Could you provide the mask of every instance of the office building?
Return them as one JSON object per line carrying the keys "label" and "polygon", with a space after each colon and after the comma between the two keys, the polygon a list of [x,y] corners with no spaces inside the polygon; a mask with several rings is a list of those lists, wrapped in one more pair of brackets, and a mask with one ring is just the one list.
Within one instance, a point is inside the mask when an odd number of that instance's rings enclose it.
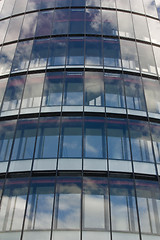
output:
{"label": "office building", "polygon": [[160,116],[160,0],[0,0],[0,205],[0,240],[114,240],[160,240],[160,234]]}

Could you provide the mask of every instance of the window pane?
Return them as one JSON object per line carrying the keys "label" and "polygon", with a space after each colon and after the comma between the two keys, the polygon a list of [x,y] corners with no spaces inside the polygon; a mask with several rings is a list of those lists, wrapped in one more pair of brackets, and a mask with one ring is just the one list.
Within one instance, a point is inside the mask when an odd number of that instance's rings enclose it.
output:
{"label": "window pane", "polygon": [[62,38],[54,38],[56,39],[51,39],[50,44],[49,51],[48,66],[64,66],[65,64],[66,50],[67,42],[65,38],[61,39]]}
{"label": "window pane", "polygon": [[14,4],[15,4],[15,0],[5,0],[3,5],[2,10],[0,14],[0,18],[2,18],[10,16],[13,10]]}
{"label": "window pane", "polygon": [[133,160],[137,161],[148,162],[152,162],[154,161],[153,152],[150,135],[148,124],[144,122],[140,121],[138,121],[130,120],[129,123],[130,132],[131,142],[132,154]]}
{"label": "window pane", "polygon": [[137,76],[125,75],[124,76],[125,91],[126,95],[127,108],[137,110],[141,110],[145,111],[146,110],[145,103],[144,94],[142,85],[141,78]]}
{"label": "window pane", "polygon": [[102,65],[102,44],[101,40],[94,38],[91,37],[86,39],[86,55],[85,64],[88,65]]}
{"label": "window pane", "polygon": [[124,92],[123,79],[121,75],[120,74],[116,74],[104,73],[105,91],[105,105],[108,107],[119,107],[123,108],[125,107]]}
{"label": "window pane", "polygon": [[62,157],[69,158],[67,157],[80,158],[82,155],[82,120],[79,118],[73,118],[75,119],[69,118],[64,118],[62,121],[62,128],[60,146],[60,157]]}
{"label": "window pane", "polygon": [[160,163],[160,128],[159,124],[153,123],[150,124],[152,137],[153,143],[153,145],[155,157],[157,163]]}
{"label": "window pane", "polygon": [[44,9],[51,8],[55,7],[55,4],[56,0],[51,0],[53,1],[47,0],[41,0],[41,7],[39,8]]}
{"label": "window pane", "polygon": [[146,14],[154,17],[158,17],[157,14],[156,6],[155,5],[155,1],[151,0],[145,0],[144,2],[144,6]]}
{"label": "window pane", "polygon": [[153,46],[154,54],[157,67],[158,73],[159,77],[160,75],[160,48],[158,47]]}
{"label": "window pane", "polygon": [[12,14],[18,14],[24,12],[25,12],[26,7],[28,0],[24,0],[22,3],[22,0],[16,0]]}
{"label": "window pane", "polygon": [[121,63],[120,50],[120,45],[119,40],[115,39],[110,39],[104,38],[103,41],[103,50],[104,62],[104,66],[115,67],[121,67]]}
{"label": "window pane", "polygon": [[67,64],[70,65],[83,65],[84,63],[84,39],[82,38],[69,38],[68,49],[68,55]]}
{"label": "window pane", "polygon": [[13,61],[12,69],[11,71],[13,72],[22,70],[26,70],[28,69],[29,61],[31,53],[33,43],[32,39],[31,41],[18,42],[15,54]]}
{"label": "window pane", "polygon": [[14,134],[16,123],[16,121],[14,120],[9,120],[11,121],[0,122],[0,160],[3,161],[8,161],[9,159],[12,145]]}
{"label": "window pane", "polygon": [[34,13],[26,14],[24,17],[24,19],[21,30],[20,35],[20,39],[22,39],[34,37],[36,28],[37,20],[38,13],[36,12]]}
{"label": "window pane", "polygon": [[64,86],[64,92],[63,101],[63,105],[78,105],[82,106],[83,104],[83,73],[79,72],[67,72],[65,77]]}
{"label": "window pane", "polygon": [[150,37],[151,35],[151,40],[153,43],[160,44],[160,33],[159,35],[160,29],[160,22],[157,20],[155,20],[148,18],[147,19],[149,27]]}
{"label": "window pane", "polygon": [[112,230],[115,231],[122,231],[133,232],[138,232],[138,228],[137,215],[135,197],[133,181],[132,180],[124,179],[110,179],[110,192],[111,210]]}
{"label": "window pane", "polygon": [[86,0],[86,6],[91,6],[100,7],[100,4],[101,0]]}
{"label": "window pane", "polygon": [[71,9],[70,12],[70,19],[69,34],[84,34],[84,9]]}
{"label": "window pane", "polygon": [[8,78],[2,78],[4,79],[0,79],[0,107],[3,99],[3,97],[6,89],[7,81],[8,83]]}
{"label": "window pane", "polygon": [[97,118],[93,119],[95,120],[88,118],[85,119],[84,138],[84,157],[89,158],[105,158],[106,156],[106,138],[104,128],[104,119],[102,118]]}
{"label": "window pane", "polygon": [[9,78],[5,94],[3,102],[2,111],[7,111],[12,110],[19,109],[21,101],[23,91],[25,80],[25,76],[14,76]]}
{"label": "window pane", "polygon": [[20,31],[23,18],[23,16],[19,16],[17,17],[11,18],[11,20],[10,20],[6,35],[5,40],[5,42],[11,41],[18,40],[19,35]]}
{"label": "window pane", "polygon": [[108,188],[108,182],[106,178],[84,178],[83,189],[84,193],[83,198],[83,205],[84,203],[83,212],[84,215],[83,220],[83,227],[89,230],[101,229],[105,229],[109,230],[109,209]]}
{"label": "window pane", "polygon": [[40,7],[41,1],[37,0],[28,0],[27,9],[27,11],[37,10],[41,8]]}
{"label": "window pane", "polygon": [[131,0],[130,2],[131,6],[131,10],[134,12],[144,13],[143,0]]}
{"label": "window pane", "polygon": [[[119,35],[125,37],[134,38],[133,26],[131,14],[122,12],[118,12],[118,17],[119,31]],[[126,3],[125,0],[124,3]]]}
{"label": "window pane", "polygon": [[85,75],[85,80],[84,84],[85,88],[85,105],[88,106],[104,106],[104,89],[103,74],[99,72],[100,73],[92,72],[86,72]]}
{"label": "window pane", "polygon": [[39,107],[41,102],[42,91],[44,78],[44,73],[40,74],[32,74],[27,76],[25,87],[23,95],[23,98],[21,108],[28,108]]}
{"label": "window pane", "polygon": [[122,59],[123,68],[126,69],[140,70],[139,69],[139,64],[135,42],[128,41],[122,40],[120,40],[121,49]]}
{"label": "window pane", "polygon": [[[22,178],[24,179],[16,179],[12,178],[14,179],[7,179],[4,190],[3,195],[1,207],[0,216],[0,231],[4,232],[11,231],[17,231],[21,232],[23,221],[24,214],[27,195],[28,185],[28,179]],[[20,235],[19,238],[20,240]]]}
{"label": "window pane", "polygon": [[8,74],[10,71],[10,67],[11,69],[12,62],[14,55],[16,47],[16,44],[11,44],[9,45],[5,45],[3,46],[1,51],[0,52],[0,74],[5,74],[3,73]]}
{"label": "window pane", "polygon": [[152,73],[156,74],[155,60],[154,59],[153,53],[152,46],[143,44],[141,43],[137,43],[139,56],[140,60],[141,70],[143,72]]}
{"label": "window pane", "polygon": [[106,0],[108,1],[104,0],[101,0],[101,7],[115,8],[115,0]]}
{"label": "window pane", "polygon": [[50,72],[52,73],[47,73],[46,76],[44,89],[43,96],[42,106],[56,106],[61,105],[62,99],[63,81],[63,73],[61,72]]}
{"label": "window pane", "polygon": [[50,35],[51,33],[52,28],[53,16],[53,11],[46,11],[44,12],[39,12],[37,23],[37,26],[35,36],[41,36]]}
{"label": "window pane", "polygon": [[58,145],[59,131],[59,119],[57,118],[41,118],[40,120],[37,139],[36,145],[35,158],[56,158],[57,156]]}
{"label": "window pane", "polygon": [[129,0],[116,0],[117,9],[128,10],[130,10],[130,4]]}
{"label": "window pane", "polygon": [[0,23],[1,34],[0,35],[0,44],[2,44],[4,40],[8,26],[9,22],[9,19],[2,21]]}
{"label": "window pane", "polygon": [[36,178],[32,178],[30,188],[29,196],[27,206],[27,210],[25,219],[24,232],[23,234],[24,238],[27,231],[31,231],[32,229],[32,233],[33,235],[33,231],[37,231],[36,238],[37,240],[38,235],[42,234],[41,231],[38,232],[37,230],[50,230],[51,228],[52,213],[53,209],[54,189],[54,178],[52,177],[34,177]]}
{"label": "window pane", "polygon": [[139,213],[140,222],[141,232],[144,233],[158,234],[159,236],[160,232],[159,230],[160,228],[160,223],[159,219],[160,213],[160,197],[159,184],[156,182],[152,181],[148,181],[136,180],[136,185],[137,197]]}
{"label": "window pane", "polygon": [[26,119],[22,120],[19,120],[17,125],[15,139],[12,152],[11,160],[28,159],[32,159],[33,157],[34,146],[35,142],[35,138],[37,130],[37,119]]}
{"label": "window pane", "polygon": [[86,34],[101,34],[101,11],[97,9],[86,9]]}
{"label": "window pane", "polygon": [[[53,34],[56,35],[63,34],[67,34],[68,32],[69,16],[69,9],[58,9],[60,10],[55,10],[54,15],[54,19],[53,23],[54,21],[53,28]],[[63,1],[64,3],[64,0]]]}
{"label": "window pane", "polygon": [[[144,16],[134,15],[133,13],[133,19],[134,27],[136,38],[142,40],[146,41],[150,41],[149,32],[148,33],[148,28],[147,24],[146,19]],[[152,37],[152,34],[151,35]]]}
{"label": "window pane", "polygon": [[108,155],[109,159],[116,159],[125,160],[129,160],[131,159],[130,152],[129,140],[128,131],[128,127],[127,122],[126,120],[118,119],[108,119],[107,122],[107,126],[108,144]]}
{"label": "window pane", "polygon": [[103,35],[107,35],[111,36],[114,35],[118,35],[118,31],[117,20],[116,12],[107,10],[102,10],[102,33]]}
{"label": "window pane", "polygon": [[156,113],[160,113],[160,86],[159,81],[153,79],[143,78],[144,88],[145,95],[148,111],[151,112]]}
{"label": "window pane", "polygon": [[81,182],[79,178],[73,178],[71,177],[69,178],[62,177],[58,179],[56,195],[55,215],[54,226],[55,229],[80,229],[80,218],[81,198]]}
{"label": "window pane", "polygon": [[31,69],[36,68],[45,67],[47,62],[48,53],[49,39],[37,39],[39,40],[35,40],[33,44],[32,52],[30,62],[29,68]]}

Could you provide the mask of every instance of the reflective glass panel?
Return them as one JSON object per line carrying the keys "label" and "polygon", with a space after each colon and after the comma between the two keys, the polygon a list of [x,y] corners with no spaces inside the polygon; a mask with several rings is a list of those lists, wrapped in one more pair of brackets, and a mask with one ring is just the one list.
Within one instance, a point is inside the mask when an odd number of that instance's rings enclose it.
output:
{"label": "reflective glass panel", "polygon": [[8,111],[18,109],[20,108],[20,105],[23,91],[25,80],[25,76],[14,76],[9,78],[6,90],[3,101],[2,111]]}
{"label": "reflective glass panel", "polygon": [[6,89],[6,85],[8,81],[8,78],[2,78],[4,79],[0,79],[0,107],[3,99],[3,97]]}
{"label": "reflective glass panel", "polygon": [[27,9],[27,11],[37,10],[40,9],[41,1],[39,0],[28,0]]}
{"label": "reflective glass panel", "polygon": [[10,16],[13,10],[14,4],[15,4],[15,0],[5,0],[0,14],[0,18],[2,18]]}
{"label": "reflective glass panel", "polygon": [[86,12],[86,34],[101,34],[102,29],[101,26],[101,11],[98,9],[88,9],[87,7]]}
{"label": "reflective glass panel", "polygon": [[102,65],[102,44],[101,40],[97,39],[99,38],[93,38],[91,37],[86,39],[86,46],[85,55],[86,53],[85,60],[85,64],[88,65]]}
{"label": "reflective glass panel", "polygon": [[10,19],[12,20],[10,20],[6,35],[4,43],[5,42],[11,41],[18,40],[19,35],[20,31],[23,18],[23,16],[20,16],[16,17]]}
{"label": "reflective glass panel", "polygon": [[70,5],[70,0],[55,0],[56,2],[56,7],[69,7]]}
{"label": "reflective glass panel", "polygon": [[60,66],[65,65],[65,61],[66,53],[67,42],[65,38],[54,38],[56,39],[51,39],[49,49],[48,66]]}
{"label": "reflective glass panel", "polygon": [[138,59],[137,50],[135,43],[135,42],[128,41],[122,40],[120,40],[121,49],[122,59],[123,68],[126,69],[124,68],[128,69],[139,70],[139,63]]}
{"label": "reflective glass panel", "polygon": [[[119,35],[125,37],[134,38],[133,25],[131,14],[123,12],[117,12],[119,29]],[[125,4],[125,1],[124,2]]]}
{"label": "reflective glass panel", "polygon": [[159,81],[153,79],[143,78],[144,89],[145,95],[147,106],[149,112],[158,113],[160,113],[160,86]]}
{"label": "reflective glass panel", "polygon": [[34,37],[36,28],[37,20],[38,13],[36,12],[34,13],[26,14],[24,17],[24,18],[20,34],[20,37],[18,38],[22,39]]}
{"label": "reflective glass panel", "polygon": [[83,73],[79,72],[67,72],[65,76],[64,87],[63,104],[64,105],[69,105],[73,106],[74,105],[78,105],[82,106],[83,104]]}
{"label": "reflective glass panel", "polygon": [[70,12],[70,21],[69,30],[69,34],[84,34],[84,9],[71,9]]}
{"label": "reflective glass panel", "polygon": [[130,10],[130,1],[128,0],[116,0],[117,9],[128,10]]}
{"label": "reflective glass panel", "polygon": [[46,11],[42,12],[39,12],[37,23],[37,26],[35,36],[41,36],[50,35],[52,30],[53,15],[53,11]]}
{"label": "reflective glass panel", "polygon": [[158,73],[159,77],[160,75],[160,48],[158,47],[153,46],[154,54],[157,67]]}
{"label": "reflective glass panel", "polygon": [[16,133],[13,148],[12,153],[11,160],[27,159],[31,159],[33,158],[33,154],[34,148],[35,140],[37,129],[37,119],[22,119],[24,120],[19,120],[17,124]]}
{"label": "reflective glass panel", "polygon": [[93,72],[85,72],[85,79],[84,83],[85,95],[85,105],[88,106],[104,106],[104,86],[103,77],[103,73]]}
{"label": "reflective glass panel", "polygon": [[59,131],[59,119],[57,118],[41,118],[39,124],[37,139],[36,144],[35,158],[39,158],[37,159],[44,158],[56,158],[57,156],[58,145]]}
{"label": "reflective glass panel", "polygon": [[9,159],[12,145],[14,134],[16,124],[16,120],[9,120],[11,121],[0,122],[0,161],[8,161]]}
{"label": "reflective glass panel", "polygon": [[106,138],[104,128],[104,119],[102,118],[95,118],[94,120],[90,118],[85,118],[84,135],[84,157],[89,158],[105,158],[106,156]]}
{"label": "reflective glass panel", "polygon": [[121,63],[120,50],[120,45],[119,40],[115,39],[110,39],[104,38],[103,41],[103,50],[104,62],[104,66],[111,67],[121,67]]}
{"label": "reflective glass panel", "polygon": [[32,52],[30,62],[29,68],[31,69],[34,68],[38,68],[46,66],[48,54],[49,40],[50,39],[37,39],[39,40],[35,40],[33,44]]}
{"label": "reflective glass panel", "polygon": [[28,108],[39,107],[41,102],[41,98],[43,85],[44,77],[44,73],[40,74],[32,74],[27,76],[25,87],[23,95],[22,103],[21,108]]}
{"label": "reflective glass panel", "polygon": [[5,45],[3,46],[1,51],[0,52],[0,74],[4,74],[4,73],[8,74],[10,71],[10,67],[11,69],[12,62],[14,55],[16,47],[16,44],[12,44],[8,45]]}
{"label": "reflective glass panel", "polygon": [[153,123],[150,124],[152,137],[153,143],[153,145],[155,157],[157,163],[160,163],[160,128],[159,124]]}
{"label": "reflective glass panel", "polygon": [[5,20],[0,22],[0,28],[1,32],[0,37],[0,44],[2,44],[4,40],[8,26],[9,22],[9,19]]}
{"label": "reflective glass panel", "polygon": [[156,74],[155,60],[154,59],[152,47],[150,45],[146,45],[141,43],[137,43],[139,56],[140,60],[141,71],[144,72],[152,73]]}
{"label": "reflective glass panel", "polygon": [[114,35],[118,35],[117,17],[117,16],[115,11],[103,10],[102,11],[102,33],[103,35],[107,35],[111,36]]}
{"label": "reflective glass panel", "polygon": [[144,5],[145,11],[147,15],[150,15],[154,17],[158,17],[156,8],[155,1],[153,0],[144,0]]}
{"label": "reflective glass panel", "polygon": [[83,187],[83,225],[84,229],[91,230],[91,228],[94,232],[94,230],[103,229],[109,230],[109,209],[108,188],[108,182],[106,178],[93,178],[89,177],[91,178],[84,178]]}
{"label": "reflective glass panel", "polygon": [[60,157],[68,158],[72,157],[73,158],[80,158],[82,155],[82,120],[79,118],[73,118],[75,119],[69,118],[64,118],[62,121],[62,126],[60,144],[60,154],[59,152]]}
{"label": "reflective glass panel", "polygon": [[[3,195],[1,206],[0,215],[0,231],[4,232],[11,231],[21,231],[22,227],[24,214],[25,210],[25,205],[27,196],[28,184],[28,179],[24,178],[23,179],[19,178],[15,179],[14,178],[12,179],[7,179],[4,190]],[[20,237],[16,240],[20,239]]]}
{"label": "reflective glass panel", "polygon": [[114,74],[106,73],[104,74],[105,90],[105,105],[108,107],[119,107],[124,108],[125,106],[124,92],[123,79],[121,75],[119,74]]}
{"label": "reflective glass panel", "polygon": [[146,110],[145,103],[144,94],[141,79],[139,76],[124,75],[124,80],[125,88],[126,98],[127,108],[137,110],[141,110],[145,111]]}
{"label": "reflective glass panel", "polygon": [[132,155],[133,160],[137,161],[146,162],[153,162],[154,160],[153,152],[150,135],[148,123],[140,121],[129,120],[129,125],[131,141]]}
{"label": "reflective glass panel", "polygon": [[158,44],[160,44],[160,33],[159,35],[160,29],[160,22],[158,20],[154,20],[149,18],[147,18],[149,28],[151,39],[152,42]]}
{"label": "reflective glass panel", "polygon": [[85,6],[85,1],[87,0],[70,0],[71,2],[71,6]]}
{"label": "reflective glass panel", "polygon": [[80,229],[80,218],[81,198],[81,182],[80,178],[66,177],[62,177],[58,179],[56,193],[55,217],[54,220],[54,228],[57,229]]}
{"label": "reflective glass panel", "polygon": [[160,234],[160,222],[159,218],[160,214],[160,195],[159,186],[157,182],[151,181],[136,180],[136,186],[137,198],[139,213],[140,222],[141,232],[143,233]]}
{"label": "reflective glass panel", "polygon": [[135,34],[136,38],[142,40],[146,41],[150,41],[149,32],[148,33],[148,28],[147,24],[146,19],[144,16],[134,15],[133,13],[133,19]]}
{"label": "reflective glass panel", "polygon": [[28,0],[22,0],[24,1],[20,0],[16,0],[12,14],[17,14],[25,12],[26,7]]}
{"label": "reflective glass panel", "polygon": [[137,212],[136,208],[135,193],[134,188],[133,181],[128,179],[113,179],[111,178],[109,182],[110,184],[110,192],[111,210],[112,230],[117,231],[138,232]]}
{"label": "reflective glass panel", "polygon": [[63,73],[61,72],[50,72],[52,73],[47,73],[46,76],[45,82],[43,95],[42,106],[56,106],[61,105],[62,99],[63,81]]}
{"label": "reflective glass panel", "polygon": [[68,47],[68,55],[67,64],[70,65],[83,65],[84,63],[84,39],[82,38],[69,38]]}
{"label": "reflective glass panel", "polygon": [[14,57],[11,71],[14,72],[22,70],[27,70],[28,68],[30,58],[33,42],[33,40],[30,41],[18,42],[16,50]]}
{"label": "reflective glass panel", "polygon": [[[27,209],[26,213],[24,229],[24,233],[23,234],[25,239],[26,230],[27,231],[46,230],[50,230],[51,228],[52,214],[53,209],[54,189],[54,178],[52,177],[34,177],[36,178],[32,178],[30,188],[29,196],[27,204]],[[36,240],[39,234],[40,239],[41,232],[37,232],[36,236]]]}
{"label": "reflective glass panel", "polygon": [[95,6],[100,7],[101,0],[86,0],[86,6],[94,6],[97,7]]}
{"label": "reflective glass panel", "polygon": [[[54,21],[53,28],[53,34],[56,35],[62,34],[66,34],[68,33],[69,17],[69,9],[57,9],[59,10],[55,10],[54,15],[54,19],[53,23]],[[61,2],[60,0],[57,1]],[[64,3],[64,0],[63,1]]]}
{"label": "reflective glass panel", "polygon": [[128,131],[128,127],[127,122],[126,120],[118,119],[113,119],[111,118],[107,120],[107,127],[108,151],[108,155],[109,159],[116,159],[129,160],[131,159],[130,152],[129,140]]}
{"label": "reflective glass panel", "polygon": [[101,0],[101,7],[115,8],[115,0],[106,0],[108,1],[104,0]]}
{"label": "reflective glass panel", "polygon": [[41,0],[41,7],[39,8],[44,9],[51,8],[55,7],[55,4],[56,0],[51,0],[53,1],[49,0]]}
{"label": "reflective glass panel", "polygon": [[131,0],[130,2],[131,6],[131,10],[134,12],[144,13],[143,0]]}

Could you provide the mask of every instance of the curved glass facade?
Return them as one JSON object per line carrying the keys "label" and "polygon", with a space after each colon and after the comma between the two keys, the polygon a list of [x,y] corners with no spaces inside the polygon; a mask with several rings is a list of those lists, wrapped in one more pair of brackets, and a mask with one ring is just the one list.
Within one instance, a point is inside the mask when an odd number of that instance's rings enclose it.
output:
{"label": "curved glass facade", "polygon": [[0,162],[0,239],[7,240],[27,240],[31,238],[38,240],[103,240],[159,240],[160,234],[160,85],[160,0],[0,0]]}

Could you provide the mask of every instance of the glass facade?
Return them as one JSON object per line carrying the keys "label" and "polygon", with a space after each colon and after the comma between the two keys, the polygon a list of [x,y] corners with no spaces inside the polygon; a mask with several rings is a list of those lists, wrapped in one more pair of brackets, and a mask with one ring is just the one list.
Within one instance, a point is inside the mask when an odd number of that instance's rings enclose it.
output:
{"label": "glass facade", "polygon": [[160,0],[0,0],[0,162],[0,239],[7,240],[26,240],[34,238],[36,240],[99,240],[159,240],[160,234],[160,112]]}

